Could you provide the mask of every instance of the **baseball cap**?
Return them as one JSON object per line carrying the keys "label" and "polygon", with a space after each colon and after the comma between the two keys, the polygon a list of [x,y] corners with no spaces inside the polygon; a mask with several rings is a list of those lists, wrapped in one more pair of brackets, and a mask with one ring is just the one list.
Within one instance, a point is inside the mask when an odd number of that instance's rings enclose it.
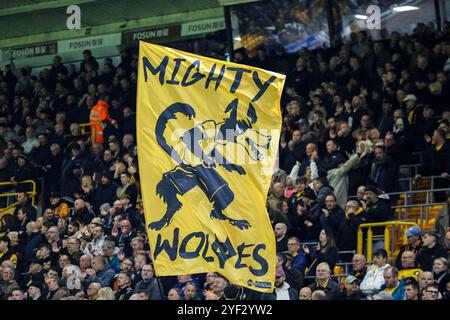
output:
{"label": "baseball cap", "polygon": [[347,278],[346,276],[345,283],[347,284],[351,284],[356,281],[359,283],[361,281],[355,277],[351,275],[350,274]]}
{"label": "baseball cap", "polygon": [[406,230],[406,235],[407,237],[416,236],[421,236],[422,234],[422,232],[420,228],[421,227],[413,226]]}
{"label": "baseball cap", "polygon": [[105,203],[100,206],[100,210],[108,210],[112,207],[111,206],[109,203]]}
{"label": "baseball cap", "polygon": [[413,94],[408,94],[403,100],[404,102],[409,101],[417,101],[417,97]]}

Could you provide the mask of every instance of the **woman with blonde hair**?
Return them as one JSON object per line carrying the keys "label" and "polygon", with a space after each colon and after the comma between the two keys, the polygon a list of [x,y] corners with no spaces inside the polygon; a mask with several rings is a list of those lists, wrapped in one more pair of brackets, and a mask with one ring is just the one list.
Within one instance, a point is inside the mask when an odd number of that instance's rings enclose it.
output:
{"label": "woman with blonde hair", "polygon": [[105,288],[101,288],[98,292],[98,296],[97,300],[115,300],[115,296],[114,293],[110,287],[103,287]]}
{"label": "woman with blonde hair", "polygon": [[448,270],[449,260],[443,257],[439,257],[435,259],[434,258],[433,264],[432,271],[435,283],[439,286],[439,290],[442,295],[447,291],[447,285],[450,281],[450,274]]}
{"label": "woman with blonde hair", "polygon": [[93,195],[94,191],[94,185],[92,176],[88,175],[83,175],[81,179],[80,188],[81,186],[81,192],[82,190],[81,196],[86,202],[91,203],[92,203],[91,199]]}

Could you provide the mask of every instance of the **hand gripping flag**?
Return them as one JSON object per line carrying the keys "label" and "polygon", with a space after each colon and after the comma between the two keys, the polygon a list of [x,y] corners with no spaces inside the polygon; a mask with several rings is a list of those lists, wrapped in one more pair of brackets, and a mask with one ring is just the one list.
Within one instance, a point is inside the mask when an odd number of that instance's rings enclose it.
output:
{"label": "hand gripping flag", "polygon": [[140,42],[138,82],[137,128],[139,167],[146,222],[155,269],[157,276],[218,272],[227,278],[231,283],[264,292],[271,292],[274,287],[276,255],[274,234],[268,216],[266,206],[267,195],[276,158],[281,125],[280,99],[285,79],[283,75],[248,66],[222,61],[147,43]]}

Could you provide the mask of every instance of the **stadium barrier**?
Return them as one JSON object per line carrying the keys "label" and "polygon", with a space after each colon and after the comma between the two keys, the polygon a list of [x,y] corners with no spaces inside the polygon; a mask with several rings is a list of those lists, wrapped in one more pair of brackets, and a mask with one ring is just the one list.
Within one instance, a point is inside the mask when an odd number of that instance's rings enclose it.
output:
{"label": "stadium barrier", "polygon": [[[394,227],[407,228],[405,227],[417,226],[417,224],[413,222],[395,221],[386,221],[388,222],[370,223],[365,223],[360,225],[358,229],[357,238],[357,254],[363,254],[363,229],[367,229],[366,248],[366,256],[368,261],[372,261],[373,253],[373,240],[376,239],[384,238],[384,248],[387,252],[389,257],[391,255],[394,241],[394,237],[391,238],[390,227],[393,233]],[[374,237],[372,229],[372,228],[376,227],[384,227],[384,236],[378,237],[376,236]],[[402,241],[405,245],[407,241],[406,235],[403,231],[402,234]]]}
{"label": "stadium barrier", "polygon": [[[16,207],[18,203],[17,201],[11,204],[7,203],[9,197],[16,197],[20,193],[16,192],[7,192],[9,193],[4,193],[0,194],[0,203],[1,201],[2,200],[8,204],[4,207],[0,209],[0,217],[6,214],[10,213],[11,209]],[[29,184],[31,185],[31,189],[30,191],[26,191],[27,193],[31,198],[31,202],[34,207],[36,204],[36,199],[37,193],[36,182],[33,180],[26,180],[24,181],[18,182],[18,184]],[[10,182],[0,182],[0,187],[5,186],[11,186],[11,190],[13,190],[17,187],[14,183]]]}

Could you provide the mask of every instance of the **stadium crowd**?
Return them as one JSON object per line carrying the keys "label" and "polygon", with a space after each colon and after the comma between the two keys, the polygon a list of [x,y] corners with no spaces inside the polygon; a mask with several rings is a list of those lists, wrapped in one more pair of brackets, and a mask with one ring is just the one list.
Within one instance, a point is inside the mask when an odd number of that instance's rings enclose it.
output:
{"label": "stadium crowd", "polygon": [[[135,121],[138,54],[132,50],[123,50],[120,64],[114,65],[108,57],[101,67],[88,49],[83,52],[83,60],[79,66],[64,63],[58,55],[54,57],[52,66],[34,75],[28,66],[16,71],[13,63],[0,73],[0,182],[13,182],[13,187],[1,186],[0,192],[18,192],[14,214],[1,216],[0,261],[0,299],[21,300],[145,300],[149,299],[190,300],[238,299],[345,300],[433,300],[450,298],[450,281],[448,254],[450,248],[449,211],[440,212],[434,231],[411,227],[405,232],[408,240],[394,261],[383,248],[383,241],[375,241],[373,260],[369,263],[364,255],[355,254],[358,225],[365,222],[381,222],[394,219],[392,207],[397,198],[387,195],[400,189],[399,177],[408,173],[400,172],[399,166],[413,161],[413,152],[423,152],[425,156],[418,176],[440,176],[434,187],[448,189],[450,168],[450,81],[450,23],[445,23],[443,32],[435,32],[419,22],[410,36],[393,32],[387,40],[373,42],[364,31],[352,34],[350,39],[333,48],[310,50],[304,48],[294,55],[286,55],[281,48],[271,52],[260,46],[256,58],[249,58],[243,49],[235,51],[235,61],[287,74],[287,80],[282,100],[283,124],[279,155],[279,166],[273,176],[267,206],[277,245],[276,288],[272,294],[263,294],[232,284],[221,275],[215,273],[161,277],[155,275],[151,261],[140,194]],[[43,196],[36,208],[20,181],[39,180]],[[351,274],[339,283],[333,275],[335,265],[339,260],[352,262]],[[92,128],[97,135],[84,134],[81,125],[96,120]],[[450,202],[450,195],[438,191],[434,195],[436,202]],[[375,229],[374,235],[384,231]]]}

